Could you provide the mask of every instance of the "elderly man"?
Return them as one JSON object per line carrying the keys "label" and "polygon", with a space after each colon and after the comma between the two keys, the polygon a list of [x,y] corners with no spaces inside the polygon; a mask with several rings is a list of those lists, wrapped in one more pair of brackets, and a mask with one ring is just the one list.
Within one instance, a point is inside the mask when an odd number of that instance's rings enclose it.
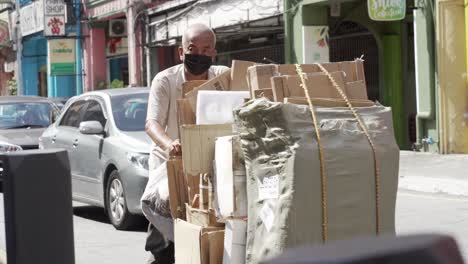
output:
{"label": "elderly man", "polygon": [[[177,123],[177,107],[176,100],[182,98],[182,84],[187,81],[198,80],[208,80],[230,69],[224,66],[212,66],[212,63],[217,53],[215,47],[216,41],[216,37],[212,29],[203,24],[192,24],[184,33],[182,37],[182,47],[179,47],[179,55],[183,64],[177,65],[158,73],[155,77],[152,82],[148,103],[148,110],[145,130],[153,142],[149,162],[150,175],[155,170],[170,156],[181,155],[182,152]],[[173,232],[173,230],[160,230],[150,224],[145,249],[153,254],[148,263],[174,263],[174,256],[173,243],[166,238],[163,234],[167,232]]]}

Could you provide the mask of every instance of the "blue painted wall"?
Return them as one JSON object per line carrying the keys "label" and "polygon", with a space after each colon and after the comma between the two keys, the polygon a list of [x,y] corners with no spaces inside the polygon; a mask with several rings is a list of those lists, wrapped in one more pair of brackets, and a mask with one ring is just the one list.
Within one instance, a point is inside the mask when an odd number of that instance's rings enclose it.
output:
{"label": "blue painted wall", "polygon": [[[35,34],[23,37],[22,69],[23,85],[23,95],[39,95],[40,91],[38,75],[42,67],[47,66],[47,40],[41,32]],[[71,97],[77,94],[76,83],[76,75],[58,76],[53,76],[47,75],[47,97]],[[75,28],[74,25],[67,25],[66,32],[74,32]],[[20,0],[20,5],[22,6],[31,2],[31,0]],[[77,50],[80,54],[82,52]]]}
{"label": "blue painted wall", "polygon": [[38,35],[34,36],[29,36],[23,39],[22,67],[23,85],[23,95],[39,95],[39,90],[38,75],[42,66],[47,66],[47,43],[46,39],[41,36]]}

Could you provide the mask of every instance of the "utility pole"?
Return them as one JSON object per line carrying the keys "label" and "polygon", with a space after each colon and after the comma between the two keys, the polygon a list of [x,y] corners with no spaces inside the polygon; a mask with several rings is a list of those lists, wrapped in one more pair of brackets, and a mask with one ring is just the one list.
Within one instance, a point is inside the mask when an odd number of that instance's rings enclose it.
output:
{"label": "utility pole", "polygon": [[81,11],[80,0],[75,0],[74,3],[74,8],[76,24],[75,28],[76,32],[76,43],[75,60],[76,88],[76,95],[79,95],[83,93],[82,74],[82,50],[81,46],[82,42],[81,25]]}
{"label": "utility pole", "polygon": [[23,90],[22,69],[22,35],[20,27],[20,1],[16,0],[15,4],[16,10],[16,25],[14,25],[14,33],[16,37],[16,48],[17,56],[16,65],[17,91],[17,95],[23,95]]}

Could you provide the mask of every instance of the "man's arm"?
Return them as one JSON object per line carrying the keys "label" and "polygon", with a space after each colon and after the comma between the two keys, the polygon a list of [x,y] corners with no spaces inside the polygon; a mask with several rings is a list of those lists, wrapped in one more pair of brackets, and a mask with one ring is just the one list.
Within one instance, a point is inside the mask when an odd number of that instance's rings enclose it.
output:
{"label": "man's arm", "polygon": [[174,140],[169,137],[165,131],[157,121],[149,119],[150,120],[146,120],[145,127],[145,131],[156,144],[161,147],[165,150],[169,150],[170,154],[170,155],[177,156],[181,155],[181,145],[178,139]]}
{"label": "man's arm", "polygon": [[148,100],[148,106],[147,119],[145,125],[145,132],[149,135],[153,142],[164,150],[168,150],[171,155],[181,155],[181,149],[179,140],[170,138],[166,132],[164,127],[168,116],[169,108],[170,95],[168,91],[169,85],[166,79],[155,77],[152,83]]}

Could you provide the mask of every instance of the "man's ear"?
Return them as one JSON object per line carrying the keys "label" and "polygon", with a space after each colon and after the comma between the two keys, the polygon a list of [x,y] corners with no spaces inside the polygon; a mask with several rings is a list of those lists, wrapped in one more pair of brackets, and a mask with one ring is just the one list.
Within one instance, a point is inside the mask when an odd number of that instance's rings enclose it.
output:
{"label": "man's ear", "polygon": [[217,55],[217,50],[216,49],[214,50],[213,51],[211,56],[213,61],[214,61]]}
{"label": "man's ear", "polygon": [[181,63],[184,59],[184,52],[183,47],[179,47],[178,50],[179,56]]}

